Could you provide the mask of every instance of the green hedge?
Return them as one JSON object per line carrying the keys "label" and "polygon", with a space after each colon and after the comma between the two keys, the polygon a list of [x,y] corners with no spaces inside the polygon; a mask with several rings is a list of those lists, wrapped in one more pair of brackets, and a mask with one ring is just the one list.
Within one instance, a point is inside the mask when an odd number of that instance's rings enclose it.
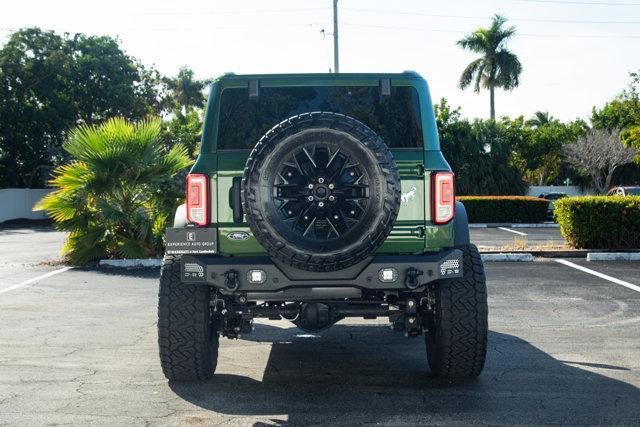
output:
{"label": "green hedge", "polygon": [[587,196],[562,199],[555,202],[555,215],[560,227],[560,232],[571,245],[577,248],[600,249],[633,249],[640,248],[640,196],[621,197],[617,196]]}
{"label": "green hedge", "polygon": [[535,223],[544,222],[547,216],[548,204],[548,200],[533,197],[521,196],[460,196],[456,199],[462,202],[465,206],[470,223]]}

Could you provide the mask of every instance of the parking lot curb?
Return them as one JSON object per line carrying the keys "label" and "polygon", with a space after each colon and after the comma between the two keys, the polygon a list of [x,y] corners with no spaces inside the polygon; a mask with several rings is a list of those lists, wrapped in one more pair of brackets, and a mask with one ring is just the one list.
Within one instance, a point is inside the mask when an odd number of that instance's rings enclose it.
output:
{"label": "parking lot curb", "polygon": [[162,263],[162,259],[154,258],[148,259],[112,259],[100,260],[98,264],[99,267],[131,268],[148,267],[160,267]]}
{"label": "parking lot curb", "polygon": [[488,254],[481,254],[482,262],[533,262],[535,257],[530,253],[492,253]]}
{"label": "parking lot curb", "polygon": [[640,252],[591,252],[587,254],[587,261],[640,261]]}

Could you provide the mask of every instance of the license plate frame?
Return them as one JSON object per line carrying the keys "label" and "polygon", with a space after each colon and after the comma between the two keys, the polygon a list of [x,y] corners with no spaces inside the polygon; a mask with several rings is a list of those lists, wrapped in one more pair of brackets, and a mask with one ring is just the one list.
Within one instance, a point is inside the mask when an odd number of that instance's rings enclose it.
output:
{"label": "license plate frame", "polygon": [[208,227],[185,227],[183,228],[167,228],[165,236],[166,245],[165,248],[165,253],[171,255],[198,254],[214,254],[218,253],[218,242],[217,229]]}

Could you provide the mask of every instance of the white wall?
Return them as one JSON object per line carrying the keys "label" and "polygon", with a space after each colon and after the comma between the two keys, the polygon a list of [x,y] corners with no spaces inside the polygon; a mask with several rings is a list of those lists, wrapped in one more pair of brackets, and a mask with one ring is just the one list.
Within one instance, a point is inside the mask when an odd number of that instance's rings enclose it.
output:
{"label": "white wall", "polygon": [[536,197],[545,192],[558,192],[565,193],[569,196],[579,196],[583,195],[594,194],[589,191],[583,191],[577,186],[530,186],[526,195]]}
{"label": "white wall", "polygon": [[0,222],[15,219],[46,219],[48,217],[44,211],[32,211],[33,206],[44,196],[54,189],[0,189]]}

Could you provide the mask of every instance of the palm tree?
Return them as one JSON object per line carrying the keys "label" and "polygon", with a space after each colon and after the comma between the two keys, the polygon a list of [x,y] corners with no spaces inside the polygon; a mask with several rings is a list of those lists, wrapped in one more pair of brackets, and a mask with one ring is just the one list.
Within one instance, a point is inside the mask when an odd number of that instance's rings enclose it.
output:
{"label": "palm tree", "polygon": [[56,222],[57,227],[70,232],[63,251],[72,264],[84,264],[94,259],[110,257],[139,258],[159,255],[163,246],[162,238],[167,220],[181,195],[172,181],[172,176],[192,163],[186,149],[178,144],[167,150],[160,140],[161,123],[158,119],[132,124],[121,118],[112,118],[100,126],[88,125],[74,129],[62,148],[74,158],[71,162],[56,168],[51,184],[56,190],[40,200],[34,210],[45,210]]}
{"label": "palm tree", "polygon": [[193,70],[184,66],[179,69],[178,75],[174,78],[165,78],[165,82],[172,93],[175,102],[185,110],[190,107],[202,107],[205,99],[204,91],[211,82],[210,79],[199,80],[195,78]]}
{"label": "palm tree", "polygon": [[522,66],[517,56],[505,47],[506,41],[516,33],[515,27],[503,28],[507,18],[496,14],[493,18],[491,26],[487,28],[479,28],[456,43],[463,48],[482,55],[467,66],[461,75],[458,86],[463,90],[473,83],[475,92],[479,93],[481,86],[490,91],[490,118],[495,121],[495,109],[494,92],[495,88],[501,88],[505,90],[511,90],[519,85],[519,76],[522,70]]}
{"label": "palm tree", "polygon": [[539,127],[550,124],[557,120],[547,112],[538,111],[534,113],[532,118],[527,121],[527,124],[534,127]]}

